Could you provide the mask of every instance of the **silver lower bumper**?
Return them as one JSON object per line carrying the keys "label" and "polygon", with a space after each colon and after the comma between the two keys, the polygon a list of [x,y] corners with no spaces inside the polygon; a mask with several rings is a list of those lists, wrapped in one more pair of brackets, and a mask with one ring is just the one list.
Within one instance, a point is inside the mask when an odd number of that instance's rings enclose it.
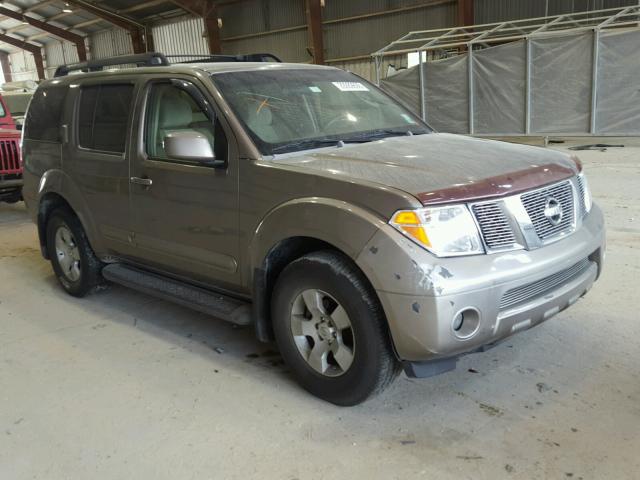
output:
{"label": "silver lower bumper", "polygon": [[[454,258],[436,258],[404,239],[390,238],[391,232],[376,235],[358,259],[358,263],[374,284],[386,314],[393,342],[400,359],[415,362],[445,358],[471,352],[541,323],[573,304],[591,288],[602,268],[605,237],[601,211],[596,206],[585,219],[582,228],[566,239],[536,250]],[[543,285],[547,279],[556,278],[564,272],[572,274],[548,288],[539,288],[514,304],[501,307],[501,301],[507,293],[533,285]],[[470,323],[465,329],[455,330],[455,320],[462,311]],[[580,264],[580,270],[571,269]]]}

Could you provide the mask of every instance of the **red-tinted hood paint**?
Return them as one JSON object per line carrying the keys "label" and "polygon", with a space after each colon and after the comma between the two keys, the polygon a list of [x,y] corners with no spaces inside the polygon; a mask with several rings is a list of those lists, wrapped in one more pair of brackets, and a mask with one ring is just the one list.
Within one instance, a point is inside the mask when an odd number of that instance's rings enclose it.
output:
{"label": "red-tinted hood paint", "polygon": [[482,179],[474,182],[433,191],[417,193],[416,197],[425,205],[431,204],[450,203],[456,201],[468,201],[506,196],[523,192],[536,187],[557,182],[571,177],[576,174],[576,170],[562,165],[550,164],[545,166],[538,166],[510,173]]}
{"label": "red-tinted hood paint", "polygon": [[395,137],[370,143],[349,145],[339,148],[329,148],[311,153],[300,153],[278,156],[273,161],[278,164],[292,165],[339,176],[351,181],[361,180],[380,184],[402,190],[415,196],[424,204],[432,204],[483,199],[510,195],[568,178],[578,173],[580,168],[579,163],[569,155],[553,150],[449,134],[429,134],[425,135]]}

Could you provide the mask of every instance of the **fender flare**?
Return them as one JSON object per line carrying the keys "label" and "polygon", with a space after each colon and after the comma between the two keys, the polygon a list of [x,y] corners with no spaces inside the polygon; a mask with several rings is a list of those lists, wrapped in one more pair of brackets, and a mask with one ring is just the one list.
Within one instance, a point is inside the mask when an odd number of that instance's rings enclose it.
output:
{"label": "fender flare", "polygon": [[[360,207],[339,200],[317,197],[307,197],[288,201],[276,207],[265,216],[256,229],[250,244],[250,257],[246,267],[251,270],[246,272],[251,281],[253,301],[252,314],[258,339],[265,342],[273,339],[270,314],[270,296],[278,274],[287,263],[312,248],[316,248],[318,244],[309,244],[306,240],[330,246],[341,251],[356,263],[356,259],[366,244],[384,223],[377,215]],[[293,243],[298,244],[289,251],[294,239],[303,241]]]}
{"label": "fender flare", "polygon": [[74,182],[70,180],[66,173],[58,169],[53,169],[44,173],[40,179],[36,196],[38,228],[41,237],[40,239],[41,245],[44,240],[41,233],[40,217],[43,199],[49,194],[55,194],[59,196],[67,202],[82,225],[93,249],[97,252],[102,251],[102,247],[97,234],[97,228],[91,216],[85,214],[88,210],[87,203],[84,196]]}
{"label": "fender flare", "polygon": [[284,240],[297,237],[308,237],[330,244],[350,257],[355,262],[360,252],[378,229],[385,225],[384,221],[374,213],[344,201],[321,197],[305,197],[288,201],[272,209],[262,220],[257,227],[250,243],[250,259],[249,266],[251,270],[263,267],[265,260],[274,247]]}

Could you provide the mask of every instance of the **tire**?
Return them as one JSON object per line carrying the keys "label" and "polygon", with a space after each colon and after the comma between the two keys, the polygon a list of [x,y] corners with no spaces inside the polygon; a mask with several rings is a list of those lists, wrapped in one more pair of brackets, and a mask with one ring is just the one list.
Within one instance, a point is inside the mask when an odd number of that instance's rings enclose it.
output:
{"label": "tire", "polygon": [[296,260],[287,266],[280,275],[275,286],[272,299],[272,314],[274,334],[283,358],[300,384],[311,393],[320,398],[340,406],[354,406],[383,391],[398,375],[400,367],[392,348],[385,316],[375,293],[366,279],[349,258],[338,252],[328,250],[311,253]]}
{"label": "tire", "polygon": [[101,272],[103,265],[95,255],[89,243],[81,223],[75,215],[67,209],[55,209],[49,217],[46,228],[46,247],[56,277],[66,292],[75,297],[84,297],[102,283]]}
{"label": "tire", "polygon": [[22,193],[21,188],[5,198],[4,201],[8,204],[14,204],[19,202],[22,201]]}

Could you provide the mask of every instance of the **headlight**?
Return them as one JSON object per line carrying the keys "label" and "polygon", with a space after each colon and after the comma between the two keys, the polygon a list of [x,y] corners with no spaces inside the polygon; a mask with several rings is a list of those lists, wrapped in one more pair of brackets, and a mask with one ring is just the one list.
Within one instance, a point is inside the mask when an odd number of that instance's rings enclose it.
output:
{"label": "headlight", "polygon": [[585,213],[587,213],[591,210],[592,206],[592,199],[590,190],[586,176],[584,172],[581,172],[578,176],[578,181],[582,196],[585,209]]}
{"label": "headlight", "polygon": [[413,210],[402,210],[395,213],[389,223],[412,240],[436,255],[441,257],[482,254],[484,251],[478,230],[470,212],[466,205],[451,205],[453,206],[429,207]]}

